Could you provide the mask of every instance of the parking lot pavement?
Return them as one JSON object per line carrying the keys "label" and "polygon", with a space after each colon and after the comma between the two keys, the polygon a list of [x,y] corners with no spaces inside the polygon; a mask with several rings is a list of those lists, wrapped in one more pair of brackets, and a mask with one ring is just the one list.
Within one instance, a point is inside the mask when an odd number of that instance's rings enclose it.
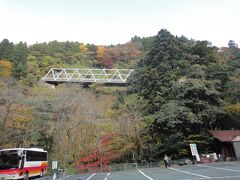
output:
{"label": "parking lot pavement", "polygon": [[76,180],[80,179],[87,180],[195,180],[206,179],[231,180],[231,179],[235,180],[240,179],[240,162],[229,162],[225,163],[203,164],[194,165],[180,166],[174,166],[168,169],[160,168],[140,169],[136,171],[109,172],[92,174],[76,175],[77,174],[67,176],[65,179],[70,180]]}
{"label": "parking lot pavement", "polygon": [[178,166],[168,169],[163,170],[151,169],[145,169],[144,172],[149,175],[152,179],[157,180],[163,179],[170,180],[182,180],[186,179],[190,180],[203,179],[240,179],[240,164],[238,163],[229,163],[231,164],[223,163],[218,163],[214,164],[210,164],[185,166]]}
{"label": "parking lot pavement", "polygon": [[[107,177],[108,173],[95,173],[91,174],[77,174],[69,175],[64,178],[67,180],[101,180],[99,179],[103,180]],[[58,180],[64,179],[62,178]]]}

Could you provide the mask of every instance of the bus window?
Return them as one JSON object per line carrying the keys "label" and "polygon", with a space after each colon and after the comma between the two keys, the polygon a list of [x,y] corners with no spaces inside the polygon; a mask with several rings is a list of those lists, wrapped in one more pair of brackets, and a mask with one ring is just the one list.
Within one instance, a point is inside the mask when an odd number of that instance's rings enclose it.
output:
{"label": "bus window", "polygon": [[29,149],[26,153],[26,161],[47,161],[47,153],[45,152],[29,151]]}
{"label": "bus window", "polygon": [[18,152],[15,150],[11,150],[7,151],[4,151],[0,152],[0,169],[7,169],[14,168],[18,168],[19,164],[19,162],[21,158],[22,157],[18,156]]}

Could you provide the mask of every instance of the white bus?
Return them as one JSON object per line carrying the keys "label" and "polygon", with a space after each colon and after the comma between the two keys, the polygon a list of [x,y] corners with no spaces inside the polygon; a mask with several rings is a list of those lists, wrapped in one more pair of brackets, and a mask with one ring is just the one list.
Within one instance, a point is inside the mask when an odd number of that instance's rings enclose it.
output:
{"label": "white bus", "polygon": [[36,148],[12,148],[10,149],[4,149],[0,150],[0,179],[29,179],[29,177],[38,176],[43,176],[47,171],[48,157],[47,152],[42,149]]}

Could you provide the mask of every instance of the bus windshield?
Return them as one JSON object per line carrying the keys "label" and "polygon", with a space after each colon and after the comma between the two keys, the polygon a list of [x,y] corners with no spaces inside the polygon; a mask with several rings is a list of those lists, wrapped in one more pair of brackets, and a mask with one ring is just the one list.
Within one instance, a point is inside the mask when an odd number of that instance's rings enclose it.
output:
{"label": "bus windshield", "polygon": [[19,166],[19,162],[21,158],[18,154],[17,150],[8,150],[4,151],[0,151],[0,169],[5,169],[18,168]]}

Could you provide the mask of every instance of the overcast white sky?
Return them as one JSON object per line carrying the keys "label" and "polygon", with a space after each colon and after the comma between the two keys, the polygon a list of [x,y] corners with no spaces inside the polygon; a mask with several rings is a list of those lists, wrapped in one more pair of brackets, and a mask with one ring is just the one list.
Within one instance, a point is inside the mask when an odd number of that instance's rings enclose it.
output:
{"label": "overcast white sky", "polygon": [[77,41],[85,43],[91,43],[99,45],[106,45],[122,43],[129,41],[135,35],[142,37],[153,36],[162,28],[167,29],[173,34],[179,36],[183,35],[197,40],[208,40],[217,46],[227,46],[229,39],[233,40],[240,45],[240,0],[0,0],[0,41],[5,38],[9,39],[12,42],[17,43],[20,41],[25,41],[29,44],[40,42],[48,42],[53,40],[64,41]]}

